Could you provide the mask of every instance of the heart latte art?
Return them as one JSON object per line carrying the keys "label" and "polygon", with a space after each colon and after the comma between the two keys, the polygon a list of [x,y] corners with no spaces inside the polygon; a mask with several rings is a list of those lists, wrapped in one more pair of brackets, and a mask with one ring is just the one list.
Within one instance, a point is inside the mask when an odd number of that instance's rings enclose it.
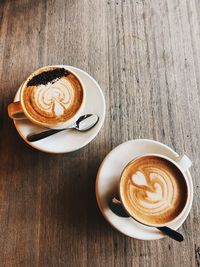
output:
{"label": "heart latte art", "polygon": [[68,120],[74,116],[80,107],[82,103],[83,99],[83,90],[81,85],[77,78],[74,75],[63,68],[55,68],[49,67],[38,71],[34,76],[29,79],[23,92],[23,100],[26,111],[32,119],[47,125],[58,125]]}
{"label": "heart latte art", "polygon": [[167,223],[176,217],[182,210],[185,205],[187,197],[187,186],[180,170],[167,160],[154,156],[147,156],[134,161],[127,165],[122,175],[120,185],[120,194],[125,207],[130,214],[141,222],[152,225]]}

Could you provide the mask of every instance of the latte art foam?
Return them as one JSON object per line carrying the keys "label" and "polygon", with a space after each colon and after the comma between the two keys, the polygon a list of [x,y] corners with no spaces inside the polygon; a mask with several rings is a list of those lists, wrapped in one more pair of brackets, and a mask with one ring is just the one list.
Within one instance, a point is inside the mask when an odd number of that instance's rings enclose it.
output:
{"label": "latte art foam", "polygon": [[80,107],[82,103],[83,99],[83,90],[81,85],[77,78],[71,73],[62,69],[49,67],[44,70],[39,70],[40,72],[35,74],[28,82],[26,87],[23,93],[23,100],[27,113],[35,120],[44,124],[49,125],[57,125],[68,120],[74,116]]}
{"label": "latte art foam", "polygon": [[74,99],[74,94],[73,89],[70,83],[66,79],[62,78],[52,84],[46,85],[41,85],[33,89],[32,92],[31,99],[35,99],[34,104],[35,110],[42,115],[45,113],[50,117],[63,115],[65,112],[70,106]]}
{"label": "latte art foam", "polygon": [[124,171],[121,179],[120,188],[121,197],[127,211],[134,217],[143,223],[156,225],[157,224],[163,224],[168,222],[175,218],[182,210],[186,202],[187,196],[187,187],[184,179],[180,171],[171,163],[164,159],[153,156],[147,156],[149,157],[144,157],[129,164]]}

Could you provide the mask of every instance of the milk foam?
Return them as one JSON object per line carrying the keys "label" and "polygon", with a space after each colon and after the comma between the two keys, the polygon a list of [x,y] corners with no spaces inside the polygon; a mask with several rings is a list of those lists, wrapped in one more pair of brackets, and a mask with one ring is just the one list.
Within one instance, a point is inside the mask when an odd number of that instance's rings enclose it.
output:
{"label": "milk foam", "polygon": [[30,76],[26,83],[22,92],[23,103],[26,111],[31,120],[38,124],[42,124],[44,126],[56,127],[66,123],[75,116],[77,112],[79,112],[84,99],[84,89],[78,78],[73,74],[63,68],[58,68],[53,66],[49,66],[38,70],[34,74]]}
{"label": "milk foam", "polygon": [[33,93],[32,91],[32,96],[35,100],[35,104],[39,109],[42,112],[48,113],[50,117],[55,115],[58,116],[63,115],[65,111],[70,105],[73,100],[74,95],[73,90],[73,88],[70,83],[67,79],[62,78],[53,83],[49,83],[45,85],[40,85],[34,88]]}
{"label": "milk foam", "polygon": [[134,180],[132,178],[132,183],[130,183],[130,187],[129,191],[131,203],[136,208],[144,213],[148,214],[157,213],[162,211],[171,206],[173,202],[173,196],[175,188],[173,187],[171,179],[170,174],[163,171],[159,169],[153,168],[145,168],[143,171],[137,172],[137,176],[134,174],[132,175],[136,177],[140,177],[140,181]]}
{"label": "milk foam", "polygon": [[180,212],[185,203],[187,196],[187,188],[185,183],[178,169],[177,171],[174,166],[169,164],[166,160],[158,158],[154,156],[149,156],[149,157],[130,163],[123,172],[120,184],[120,195],[124,205],[133,217],[138,218],[138,220],[151,224],[164,223],[171,220],[173,218]]}

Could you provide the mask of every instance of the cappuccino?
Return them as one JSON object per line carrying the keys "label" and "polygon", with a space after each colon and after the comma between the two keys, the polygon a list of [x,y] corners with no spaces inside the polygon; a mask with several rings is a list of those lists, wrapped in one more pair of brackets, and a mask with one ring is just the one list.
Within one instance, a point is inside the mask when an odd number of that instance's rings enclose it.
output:
{"label": "cappuccino", "polygon": [[24,111],[27,116],[36,123],[44,125],[48,127],[60,125],[65,122],[71,119],[77,112],[81,106],[82,102],[83,102],[84,92],[81,84],[77,77],[72,73],[64,68],[56,67],[51,66],[40,69],[32,74],[27,80],[23,86],[21,100]]}
{"label": "cappuccino", "polygon": [[125,168],[122,174],[120,182],[120,196],[123,204],[128,213],[138,221],[148,225],[160,225],[165,224],[171,221],[179,215],[185,206],[188,196],[187,185],[182,173],[173,163],[163,158],[156,156],[144,156],[129,163]]}

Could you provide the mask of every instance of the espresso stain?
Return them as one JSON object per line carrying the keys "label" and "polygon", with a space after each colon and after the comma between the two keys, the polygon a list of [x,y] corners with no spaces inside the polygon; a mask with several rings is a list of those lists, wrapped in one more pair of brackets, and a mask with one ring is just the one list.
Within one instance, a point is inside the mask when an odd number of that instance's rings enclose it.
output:
{"label": "espresso stain", "polygon": [[33,86],[44,85],[55,80],[60,78],[64,76],[67,76],[69,73],[66,69],[62,68],[57,68],[52,70],[46,71],[45,71],[39,74],[32,77],[27,84],[27,86]]}

